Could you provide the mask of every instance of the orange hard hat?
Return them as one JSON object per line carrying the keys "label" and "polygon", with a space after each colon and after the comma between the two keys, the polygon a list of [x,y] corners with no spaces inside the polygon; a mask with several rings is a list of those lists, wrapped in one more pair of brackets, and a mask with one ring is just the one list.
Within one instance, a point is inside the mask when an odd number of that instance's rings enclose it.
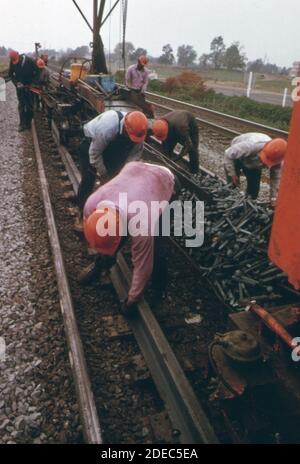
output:
{"label": "orange hard hat", "polygon": [[157,139],[161,141],[165,141],[167,138],[169,130],[169,127],[167,121],[163,119],[161,119],[155,121],[152,128],[153,132],[153,134]]}
{"label": "orange hard hat", "polygon": [[281,163],[283,161],[287,148],[287,141],[281,138],[276,138],[266,144],[262,150],[259,155],[261,162],[270,168]]}
{"label": "orange hard hat", "polygon": [[149,60],[145,55],[141,55],[138,60],[140,64],[144,66],[148,64]]}
{"label": "orange hard hat", "polygon": [[104,255],[113,256],[117,250],[120,244],[122,236],[122,227],[120,221],[120,215],[117,210],[109,207],[105,207],[98,210],[95,210],[88,218],[84,220],[84,235],[90,247],[99,253]]}
{"label": "orange hard hat", "polygon": [[140,143],[144,142],[147,134],[148,126],[148,121],[146,117],[142,112],[138,111],[134,111],[126,114],[124,124],[126,130],[129,137],[132,141],[136,143]]}
{"label": "orange hard hat", "polygon": [[45,69],[46,65],[43,59],[39,58],[36,63],[38,68],[41,69]]}
{"label": "orange hard hat", "polygon": [[9,57],[11,60],[13,65],[14,64],[18,64],[20,56],[18,52],[13,50],[12,49],[9,53]]}

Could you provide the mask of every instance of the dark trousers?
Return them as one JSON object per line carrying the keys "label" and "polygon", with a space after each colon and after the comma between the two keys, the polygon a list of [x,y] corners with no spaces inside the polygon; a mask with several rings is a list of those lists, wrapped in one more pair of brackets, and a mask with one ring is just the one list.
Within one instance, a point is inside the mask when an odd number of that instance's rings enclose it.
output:
{"label": "dark trousers", "polygon": [[[160,297],[165,290],[168,284],[168,267],[167,262],[166,243],[167,237],[159,236],[155,236],[154,243],[154,257],[152,277],[152,286],[158,297]],[[175,180],[174,191],[172,196],[170,200],[170,204],[174,201],[179,197],[182,187],[181,183],[175,175]],[[162,231],[163,216],[160,216],[158,224],[159,230]]]}
{"label": "dark trousers", "polygon": [[145,96],[141,91],[132,89],[130,89],[130,99],[133,103],[139,107],[146,116],[148,118],[152,119],[154,118],[154,114],[152,105],[146,101]]}
{"label": "dark trousers", "polygon": [[18,106],[20,121],[20,125],[25,128],[30,128],[31,122],[33,118],[33,102],[34,102],[32,93],[28,88],[24,87],[20,88],[17,88],[17,96],[19,105]]}
{"label": "dark trousers", "polygon": [[180,138],[178,137],[171,137],[163,143],[163,147],[171,157],[173,154],[175,146],[179,143],[184,146],[182,155],[180,156],[184,156],[188,152],[190,167],[190,171],[193,173],[197,173],[199,169],[199,138],[198,127],[190,129],[189,137]]}
{"label": "dark trousers", "polygon": [[200,158],[199,151],[199,130],[198,126],[193,123],[191,127],[190,128],[190,139],[191,143],[190,144],[187,148],[188,148],[190,164],[190,168],[192,173],[197,173],[199,169],[199,156]]}
{"label": "dark trousers", "polygon": [[[115,141],[111,142],[102,155],[105,168],[107,172],[108,180],[116,176],[126,164],[131,161],[135,161],[140,159],[141,155],[138,149],[138,145],[133,143],[127,138],[123,136],[119,136]],[[90,162],[89,151],[91,140],[86,137],[79,146],[79,154],[81,177],[81,181],[78,190],[77,198],[79,207],[82,215],[85,203],[93,191],[95,185],[97,170]]]}
{"label": "dark trousers", "polygon": [[152,286],[154,290],[158,295],[157,296],[162,294],[166,289],[168,282],[168,271],[166,254],[165,245],[165,238],[160,236],[154,238],[154,256],[152,278]]}
{"label": "dark trousers", "polygon": [[97,172],[95,167],[91,165],[89,158],[89,152],[90,142],[88,139],[84,139],[81,143],[79,147],[79,157],[81,176],[81,181],[79,185],[77,196],[78,204],[81,214],[83,214],[83,209],[86,202],[88,198],[93,191],[96,180],[96,174]]}
{"label": "dark trousers", "polygon": [[238,160],[235,161],[235,166],[236,172],[238,177],[240,177],[241,172],[243,172],[245,176],[247,181],[247,185],[246,194],[252,198],[253,199],[257,199],[258,195],[259,195],[261,178],[262,170],[261,168],[250,169],[246,167]]}

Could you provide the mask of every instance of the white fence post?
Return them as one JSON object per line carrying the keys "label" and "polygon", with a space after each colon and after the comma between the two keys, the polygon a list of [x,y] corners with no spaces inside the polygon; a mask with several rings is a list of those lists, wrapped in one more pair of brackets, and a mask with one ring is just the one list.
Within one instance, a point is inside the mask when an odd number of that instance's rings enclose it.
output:
{"label": "white fence post", "polygon": [[250,98],[252,88],[253,78],[253,73],[252,70],[249,74],[248,84],[247,93],[247,97]]}
{"label": "white fence post", "polygon": [[288,91],[288,88],[285,88],[284,91],[282,105],[283,109],[286,105]]}

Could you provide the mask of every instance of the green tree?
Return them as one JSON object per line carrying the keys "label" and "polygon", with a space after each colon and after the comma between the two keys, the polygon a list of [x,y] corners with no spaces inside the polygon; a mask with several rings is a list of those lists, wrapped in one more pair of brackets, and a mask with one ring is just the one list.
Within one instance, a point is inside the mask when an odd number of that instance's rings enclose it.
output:
{"label": "green tree", "polygon": [[170,44],[167,44],[163,46],[162,51],[163,52],[161,56],[158,58],[158,62],[162,64],[167,64],[171,65],[174,64],[175,60],[174,54],[173,53],[173,49]]}
{"label": "green tree", "polygon": [[242,53],[242,49],[239,43],[240,42],[234,42],[231,46],[226,49],[223,60],[224,66],[229,70],[245,68],[246,59],[245,55]]}
{"label": "green tree", "polygon": [[86,58],[90,56],[90,50],[88,46],[83,45],[78,47],[74,50],[73,54],[79,57],[83,57]]}
{"label": "green tree", "polygon": [[209,64],[210,64],[212,59],[212,55],[210,54],[205,54],[205,53],[201,55],[199,59],[199,66],[202,68],[207,68]]}
{"label": "green tree", "polygon": [[138,58],[142,55],[147,55],[147,50],[141,47],[137,47],[133,52],[129,54],[129,59],[134,62],[138,60]]}
{"label": "green tree", "polygon": [[197,54],[192,45],[183,45],[179,46],[177,52],[178,64],[185,67],[190,66],[193,64],[197,56]]}
{"label": "green tree", "polygon": [[[124,43],[120,42],[115,47],[114,51],[115,59],[119,61],[122,59],[123,49],[123,44]],[[125,57],[127,61],[132,53],[133,53],[135,49],[134,45],[130,42],[125,42]]]}
{"label": "green tree", "polygon": [[212,53],[211,54],[212,61],[214,65],[215,68],[218,69],[221,67],[223,60],[225,50],[225,46],[224,41],[222,36],[217,36],[219,37],[216,37],[212,40],[210,48]]}
{"label": "green tree", "polygon": [[5,56],[7,55],[8,51],[4,46],[0,46],[0,56]]}

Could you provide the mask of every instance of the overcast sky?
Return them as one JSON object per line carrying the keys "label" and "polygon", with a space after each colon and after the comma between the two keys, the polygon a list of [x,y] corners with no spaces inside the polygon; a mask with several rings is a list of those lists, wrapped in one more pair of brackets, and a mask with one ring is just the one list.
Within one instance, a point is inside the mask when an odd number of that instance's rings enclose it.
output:
{"label": "overcast sky", "polygon": [[[234,41],[240,41],[249,59],[265,58],[282,66],[291,66],[292,62],[300,59],[300,30],[299,26],[300,0],[129,0],[127,31],[127,40],[132,42],[136,47],[141,46],[147,49],[149,54],[159,56],[163,44],[170,43],[175,51],[180,44],[190,44],[194,46],[199,55],[208,52],[211,40],[217,35],[222,35],[227,46]],[[39,41],[46,47],[59,49],[87,44],[91,41],[91,33],[81,18],[71,0],[0,0],[0,45],[15,48],[22,52],[32,50],[34,42]],[[115,44],[120,41],[120,9],[115,9],[110,25],[108,21],[103,30],[103,37],[106,49],[113,49]],[[92,15],[92,0],[77,0],[90,20]],[[107,9],[115,0],[107,0]]]}

